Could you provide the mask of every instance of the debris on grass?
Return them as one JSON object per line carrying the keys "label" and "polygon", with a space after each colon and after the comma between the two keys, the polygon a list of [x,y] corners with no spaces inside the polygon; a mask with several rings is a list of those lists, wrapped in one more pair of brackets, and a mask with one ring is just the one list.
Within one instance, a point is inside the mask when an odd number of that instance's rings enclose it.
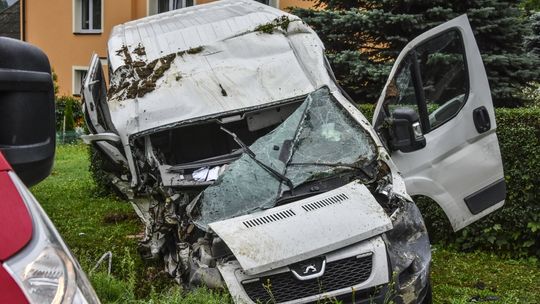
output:
{"label": "debris on grass", "polygon": [[137,220],[138,218],[136,214],[130,213],[109,213],[103,217],[103,222],[107,224],[114,224],[130,220]]}

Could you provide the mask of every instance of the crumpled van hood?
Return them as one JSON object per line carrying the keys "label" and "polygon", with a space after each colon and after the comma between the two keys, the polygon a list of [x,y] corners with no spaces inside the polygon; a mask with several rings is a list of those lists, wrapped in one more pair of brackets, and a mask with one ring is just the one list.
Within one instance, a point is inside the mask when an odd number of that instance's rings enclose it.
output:
{"label": "crumpled van hood", "polygon": [[306,199],[257,213],[212,223],[208,226],[228,245],[245,272],[250,275],[261,273],[311,258],[351,245],[380,234],[392,229],[392,222],[381,206],[366,187],[358,182],[352,182],[340,188]]}

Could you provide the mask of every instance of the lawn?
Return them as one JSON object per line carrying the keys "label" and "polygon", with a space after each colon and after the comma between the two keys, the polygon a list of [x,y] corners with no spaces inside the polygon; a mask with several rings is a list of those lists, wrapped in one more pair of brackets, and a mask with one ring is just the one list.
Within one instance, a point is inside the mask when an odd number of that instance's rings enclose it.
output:
{"label": "lawn", "polygon": [[[82,145],[63,145],[58,147],[54,169],[50,177],[31,189],[89,276],[103,303],[226,303],[231,301],[227,294],[200,289],[190,293],[183,291],[161,271],[160,265],[144,264],[137,253],[137,241],[141,235],[142,229],[129,203],[112,198],[102,197],[95,194],[95,187],[88,171],[88,149]],[[485,301],[496,303],[540,303],[540,264],[535,260],[508,260],[486,252],[460,253],[437,247],[433,249],[432,277],[435,303],[465,303]],[[105,263],[95,271],[91,272],[97,260],[108,251],[112,252],[112,273],[108,276]]]}

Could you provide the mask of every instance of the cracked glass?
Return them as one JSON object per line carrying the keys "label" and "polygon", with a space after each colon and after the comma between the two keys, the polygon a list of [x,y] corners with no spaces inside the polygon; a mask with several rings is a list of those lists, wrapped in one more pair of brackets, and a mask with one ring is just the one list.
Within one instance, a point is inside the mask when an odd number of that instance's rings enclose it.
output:
{"label": "cracked glass", "polygon": [[[376,149],[373,141],[368,134],[334,98],[327,88],[322,88],[310,94],[297,110],[279,126],[267,135],[260,138],[248,148],[254,152],[256,159],[292,180],[294,188],[304,183],[356,168],[361,168],[374,160],[376,156]],[[231,164],[215,183],[200,194],[194,214],[194,223],[200,228],[206,230],[209,223],[239,216],[274,207],[283,192],[290,190],[288,185],[260,165],[245,152],[241,158]]]}

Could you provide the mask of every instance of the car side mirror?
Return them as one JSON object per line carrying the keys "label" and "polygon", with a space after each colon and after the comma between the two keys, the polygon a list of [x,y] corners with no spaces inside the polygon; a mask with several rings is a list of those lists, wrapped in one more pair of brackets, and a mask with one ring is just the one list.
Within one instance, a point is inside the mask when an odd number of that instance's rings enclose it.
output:
{"label": "car side mirror", "polygon": [[393,149],[402,151],[403,152],[412,152],[424,148],[426,145],[426,140],[423,134],[418,115],[413,109],[407,108],[397,108],[391,113],[392,115],[390,133],[390,143]]}
{"label": "car side mirror", "polygon": [[12,39],[0,37],[0,150],[16,173],[28,187],[38,183],[49,175],[53,166],[55,150],[55,113],[54,90],[50,65],[47,56],[40,49],[27,43]]}

